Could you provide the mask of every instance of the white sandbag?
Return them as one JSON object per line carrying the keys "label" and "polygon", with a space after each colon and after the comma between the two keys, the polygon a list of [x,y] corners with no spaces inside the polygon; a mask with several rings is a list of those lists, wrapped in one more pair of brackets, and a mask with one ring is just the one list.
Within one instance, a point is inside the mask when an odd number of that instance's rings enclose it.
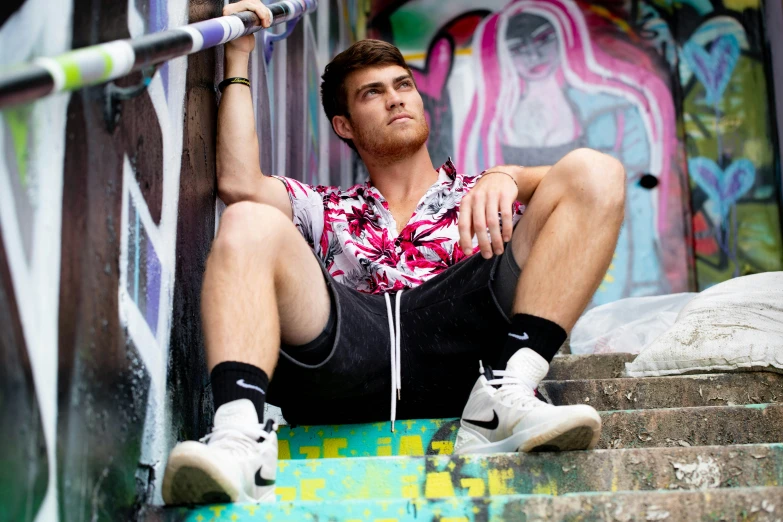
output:
{"label": "white sandbag", "polygon": [[571,354],[613,353],[619,352],[630,353],[637,353],[673,325],[680,311],[698,293],[682,293],[659,296],[635,297],[622,299],[593,308],[584,314],[575,325],[570,336]]}
{"label": "white sandbag", "polygon": [[746,370],[767,370],[783,372],[783,272],[770,272],[732,279],[701,292],[682,309],[674,325],[644,349],[633,362],[625,364],[628,375],[634,377],[654,376],[690,373]]}

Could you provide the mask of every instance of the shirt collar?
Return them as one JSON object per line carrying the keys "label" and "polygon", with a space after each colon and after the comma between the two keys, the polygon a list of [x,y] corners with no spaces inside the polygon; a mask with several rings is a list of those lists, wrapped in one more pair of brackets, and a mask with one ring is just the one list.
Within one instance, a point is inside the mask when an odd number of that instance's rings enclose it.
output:
{"label": "shirt collar", "polygon": [[439,172],[444,172],[447,176],[453,180],[456,177],[457,171],[450,157],[448,157],[445,163],[440,167]]}
{"label": "shirt collar", "polygon": [[[446,161],[438,170],[438,179],[435,184],[436,185],[445,181],[444,177],[451,181],[455,181],[457,174],[457,170],[449,156]],[[385,201],[381,193],[372,184],[370,179],[368,178],[364,185],[365,189],[365,194],[373,196],[376,200]]]}

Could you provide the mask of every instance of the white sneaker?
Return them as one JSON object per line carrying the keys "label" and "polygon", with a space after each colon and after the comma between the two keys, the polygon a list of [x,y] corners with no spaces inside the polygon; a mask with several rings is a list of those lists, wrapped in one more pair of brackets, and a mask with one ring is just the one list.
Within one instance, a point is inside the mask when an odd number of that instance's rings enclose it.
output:
{"label": "white sneaker", "polygon": [[482,374],[473,389],[463,412],[454,450],[454,454],[479,453],[581,450],[594,448],[599,440],[601,428],[601,419],[595,409],[587,405],[555,406],[546,403],[537,398],[534,391],[548,371],[548,363],[538,354],[527,348],[523,348],[513,355],[504,371],[479,368]]}
{"label": "white sneaker", "polygon": [[216,412],[212,431],[198,442],[188,441],[177,444],[170,454],[163,481],[162,494],[166,504],[190,504],[240,502],[275,502],[275,484],[278,452],[277,427],[273,420],[267,420],[265,428],[260,425],[254,405],[250,400],[240,399],[222,405]]}

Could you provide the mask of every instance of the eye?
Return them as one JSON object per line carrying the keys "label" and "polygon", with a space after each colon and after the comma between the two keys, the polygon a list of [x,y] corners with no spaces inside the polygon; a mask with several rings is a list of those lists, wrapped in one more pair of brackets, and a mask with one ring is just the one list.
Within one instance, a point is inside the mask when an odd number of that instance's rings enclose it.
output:
{"label": "eye", "polygon": [[365,97],[376,94],[378,93],[377,89],[368,89],[365,93],[364,95]]}
{"label": "eye", "polygon": [[412,85],[410,81],[408,80],[404,80],[406,81],[401,82],[400,86],[403,87],[409,87]]}

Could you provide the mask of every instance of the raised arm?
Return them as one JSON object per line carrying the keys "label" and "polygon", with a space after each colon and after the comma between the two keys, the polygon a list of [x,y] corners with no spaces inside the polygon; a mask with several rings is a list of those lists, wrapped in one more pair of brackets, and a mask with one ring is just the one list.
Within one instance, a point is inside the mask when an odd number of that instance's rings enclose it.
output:
{"label": "raised arm", "polygon": [[[228,205],[244,200],[271,205],[279,209],[291,219],[292,208],[285,186],[279,181],[264,175],[259,164],[259,148],[256,130],[251,90],[242,84],[229,84],[223,91],[218,111],[216,163],[219,196]],[[238,77],[248,78],[249,58],[255,44],[255,36],[249,35],[225,44],[224,78]],[[244,0],[224,6],[223,14],[228,15],[242,11],[253,11],[258,15],[265,27],[271,25],[271,12],[258,0]]]}

